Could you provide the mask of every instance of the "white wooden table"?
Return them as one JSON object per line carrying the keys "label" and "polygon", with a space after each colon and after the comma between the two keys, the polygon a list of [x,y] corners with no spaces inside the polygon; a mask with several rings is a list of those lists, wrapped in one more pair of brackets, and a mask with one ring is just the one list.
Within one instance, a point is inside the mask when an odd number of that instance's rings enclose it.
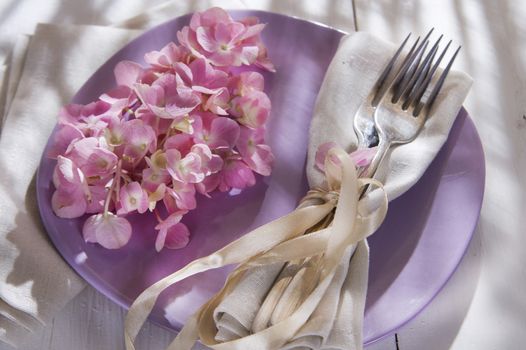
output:
{"label": "white wooden table", "polygon": [[[522,233],[526,223],[524,210],[526,202],[526,20],[526,5],[523,1],[503,0],[354,0],[359,28],[398,42],[408,31],[423,33],[433,26],[463,45],[463,51],[456,65],[474,76],[475,84],[465,105],[473,118],[484,144],[487,166],[486,193],[480,221],[467,253],[458,269],[442,291],[426,309],[394,335],[369,346],[369,350],[430,350],[455,349],[460,350],[525,349],[526,337],[526,236]],[[21,349],[85,350],[122,349],[123,310],[89,286],[58,314],[51,323],[30,338]],[[163,1],[120,0],[108,1],[76,1],[0,0],[0,55],[6,55],[17,33],[31,32],[36,22],[104,24],[123,19]],[[314,18],[330,25],[342,20],[339,11],[351,9],[343,0],[334,0],[334,10],[322,15],[310,12],[310,1],[258,1],[268,9],[283,8],[300,17]],[[139,349],[162,349],[169,344],[173,334],[149,322],[138,338]],[[13,350],[10,346],[0,345],[1,350]]]}

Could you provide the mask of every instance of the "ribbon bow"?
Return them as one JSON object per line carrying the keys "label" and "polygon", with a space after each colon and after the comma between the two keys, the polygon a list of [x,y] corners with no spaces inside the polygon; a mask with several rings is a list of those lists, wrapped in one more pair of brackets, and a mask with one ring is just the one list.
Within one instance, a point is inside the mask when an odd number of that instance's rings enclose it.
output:
{"label": "ribbon bow", "polygon": [[[256,229],[208,256],[195,260],[180,270],[160,280],[142,292],[131,306],[126,316],[124,335],[127,350],[135,350],[134,340],[152,309],[160,293],[170,286],[188,277],[207,270],[231,264],[240,264],[228,277],[223,288],[199,309],[187,322],[179,334],[169,346],[168,350],[189,350],[198,338],[206,345],[216,350],[233,349],[278,349],[288,342],[309,318],[319,303],[328,287],[346,249],[363,240],[376,231],[385,218],[388,200],[385,194],[379,207],[367,215],[360,214],[359,204],[368,200],[367,195],[360,200],[360,194],[366,186],[371,185],[383,191],[382,184],[372,179],[358,178],[355,166],[349,155],[340,148],[332,148],[327,154],[325,161],[325,174],[328,190],[318,188],[309,191],[294,211]],[[316,285],[292,314],[272,326],[239,339],[221,343],[214,339],[217,330],[214,323],[213,312],[224,298],[234,290],[246,270],[254,267],[296,260],[321,255],[314,272],[319,276]],[[325,227],[312,231],[313,227],[325,219],[329,215],[333,215],[333,221]]]}

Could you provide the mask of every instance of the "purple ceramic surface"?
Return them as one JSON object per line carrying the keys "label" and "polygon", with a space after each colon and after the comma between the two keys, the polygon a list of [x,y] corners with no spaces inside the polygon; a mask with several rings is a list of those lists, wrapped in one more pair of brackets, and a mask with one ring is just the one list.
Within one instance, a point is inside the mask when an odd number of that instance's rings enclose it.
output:
{"label": "purple ceramic surface", "polygon": [[[261,35],[278,70],[276,74],[265,73],[266,85],[273,107],[268,129],[268,141],[277,156],[271,177],[258,179],[257,185],[237,195],[216,194],[213,199],[199,198],[197,209],[185,216],[184,221],[192,232],[191,242],[185,249],[155,251],[154,219],[149,215],[132,216],[133,234],[131,241],[120,250],[107,250],[98,245],[85,243],[80,232],[84,218],[73,220],[60,219],[53,214],[50,203],[53,190],[51,178],[55,162],[43,157],[37,179],[38,202],[45,227],[56,248],[73,268],[94,287],[126,309],[142,290],[161,278],[181,268],[192,260],[209,254],[254,228],[292,211],[307,189],[305,166],[308,130],[315,99],[326,70],[343,33],[321,25],[277,14],[257,11],[231,11],[235,18],[254,15],[268,25]],[[422,179],[407,193],[391,203],[387,219],[378,232],[370,238],[371,260],[363,341],[370,343],[392,332],[420,312],[435,296],[453,273],[465,251],[477,222],[482,200],[485,173],[482,147],[476,131],[466,112],[461,110],[447,143]],[[189,278],[164,292],[149,319],[176,331],[194,311],[220,288],[230,270],[226,267]],[[98,70],[77,93],[72,102],[86,104],[114,86],[113,67],[121,60],[131,60],[143,63],[144,52],[159,49],[169,42],[176,40],[176,31],[189,22],[189,15],[168,22],[145,33],[122,49]]]}

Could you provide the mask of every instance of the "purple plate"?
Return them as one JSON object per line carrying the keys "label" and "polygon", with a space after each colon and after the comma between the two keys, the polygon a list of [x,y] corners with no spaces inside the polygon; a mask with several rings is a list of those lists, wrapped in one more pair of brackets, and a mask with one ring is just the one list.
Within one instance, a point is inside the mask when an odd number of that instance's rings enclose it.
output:
{"label": "purple plate", "polygon": [[[322,25],[281,15],[258,11],[231,11],[235,18],[254,15],[268,25],[262,35],[278,71],[275,75],[265,73],[266,88],[274,105],[268,131],[268,141],[275,151],[276,161],[272,176],[259,179],[256,185],[238,195],[216,194],[213,199],[199,198],[197,209],[185,216],[184,221],[193,233],[189,246],[180,250],[165,249],[159,254],[154,249],[154,219],[147,215],[131,217],[134,232],[130,243],[118,250],[107,250],[98,245],[85,243],[80,232],[84,218],[73,220],[60,219],[53,214],[50,203],[53,190],[51,179],[55,161],[42,157],[37,180],[38,202],[43,222],[52,241],[67,262],[95,288],[126,309],[140,292],[159,279],[177,270],[196,258],[209,254],[254,228],[290,212],[307,189],[305,169],[308,128],[316,96],[328,65],[343,33]],[[485,172],[483,152],[477,132],[466,111],[461,110],[448,141],[422,179],[408,193],[391,203],[386,223],[370,238],[371,256],[369,285],[365,318],[364,341],[368,344],[389,334],[411,319],[431,301],[451,276],[465,252],[478,219],[483,195]],[[196,309],[222,286],[229,269],[223,268],[189,278],[164,292],[149,318],[176,331]],[[105,63],[85,84],[72,100],[76,103],[88,103],[115,85],[112,70],[118,61],[126,59],[144,63],[143,54],[176,40],[176,31],[189,23],[190,15],[172,20],[145,33],[130,43]]]}

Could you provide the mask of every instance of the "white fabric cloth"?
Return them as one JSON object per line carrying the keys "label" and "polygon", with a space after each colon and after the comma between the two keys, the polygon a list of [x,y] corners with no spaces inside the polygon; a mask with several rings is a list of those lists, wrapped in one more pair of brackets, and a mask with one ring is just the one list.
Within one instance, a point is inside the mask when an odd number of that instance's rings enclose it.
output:
{"label": "white fabric cloth", "polygon": [[28,35],[19,35],[16,41],[7,63],[8,70],[8,74],[6,74],[6,80],[3,86],[4,107],[1,111],[4,118],[8,113],[10,105],[14,98],[19,81],[22,73],[29,44],[31,37]]}
{"label": "white fabric cloth", "polygon": [[[365,33],[358,32],[344,37],[329,67],[318,96],[311,125],[308,152],[307,174],[311,187],[322,186],[323,174],[314,168],[314,158],[319,145],[332,140],[349,151],[356,149],[357,139],[353,127],[353,116],[374,85],[383,68],[394,52],[395,46]],[[341,265],[324,298],[312,317],[285,348],[290,350],[339,349],[362,349],[362,330],[368,274],[368,246],[363,242],[358,246],[355,254],[343,256]],[[445,84],[423,129],[412,143],[393,148],[378,172],[377,178],[383,181],[390,200],[400,196],[418,181],[447,139],[451,127],[472,84],[471,77],[459,72],[450,72]],[[266,269],[258,269],[247,274],[240,288],[236,289],[218,308],[222,311],[216,321],[219,332],[216,339],[221,340],[249,333],[251,322],[260,308],[233,301],[251,299],[258,307],[264,303],[265,295],[260,289],[270,290],[279,272],[273,266]],[[270,281],[266,287],[260,282]],[[369,194],[374,200],[375,192]],[[257,288],[257,295],[251,294]]]}

